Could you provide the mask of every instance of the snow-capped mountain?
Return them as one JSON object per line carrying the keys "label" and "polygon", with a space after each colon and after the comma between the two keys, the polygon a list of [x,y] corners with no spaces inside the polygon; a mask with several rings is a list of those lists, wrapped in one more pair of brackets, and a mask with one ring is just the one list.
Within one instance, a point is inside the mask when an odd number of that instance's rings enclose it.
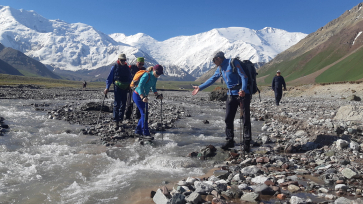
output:
{"label": "snow-capped mountain", "polygon": [[74,71],[82,69],[95,69],[102,66],[109,65],[116,61],[118,53],[126,53],[130,62],[137,57],[143,57],[147,58],[148,62],[157,63],[156,61],[141,50],[132,46],[115,41],[107,35],[95,29],[91,26],[85,24],[77,23],[70,24],[60,20],[49,20],[39,15],[33,11],[19,10],[13,9],[7,6],[0,6],[0,41],[4,46],[13,48],[18,50],[33,58],[38,60],[44,64],[49,65],[55,68]]}
{"label": "snow-capped mountain", "polygon": [[227,57],[239,57],[242,59],[248,59],[255,63],[261,62],[265,63],[268,62],[281,52],[285,50],[298,42],[306,36],[306,34],[297,32],[289,32],[279,29],[267,27],[261,30],[256,30],[240,27],[224,28],[214,29],[206,32],[191,36],[179,36],[160,42],[147,35],[141,33],[130,36],[118,33],[110,35],[115,41],[131,45],[136,47],[148,53],[161,64],[170,64],[175,65],[185,70],[189,73],[196,77],[200,76],[208,70],[212,65],[211,57],[213,53],[218,50],[224,51]]}
{"label": "snow-capped mountain", "polygon": [[300,41],[307,34],[299,33],[291,33],[283,30],[272,28],[265,28],[261,30],[255,30],[239,27],[213,29],[209,31],[191,36],[179,36],[160,42],[145,34],[140,33],[135,35],[127,36],[121,33],[107,35],[86,24],[78,23],[70,24],[60,20],[49,20],[32,11],[13,9],[7,6],[0,6],[0,42],[5,46],[18,50],[50,67],[57,69],[74,71],[81,70],[92,70],[110,65],[115,62],[118,54],[125,53],[131,63],[137,57],[145,57],[147,62],[151,64],[161,64],[165,66],[165,73],[171,77],[182,77],[187,78],[200,76],[212,67],[211,54],[218,50],[224,51],[227,57],[239,57],[243,59],[249,59],[255,63],[264,63],[269,61],[281,52]]}

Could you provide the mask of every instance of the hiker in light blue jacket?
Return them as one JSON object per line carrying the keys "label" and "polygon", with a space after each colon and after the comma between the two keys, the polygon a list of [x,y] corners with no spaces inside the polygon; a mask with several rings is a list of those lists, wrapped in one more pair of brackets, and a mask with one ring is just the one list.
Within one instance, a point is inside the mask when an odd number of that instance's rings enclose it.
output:
{"label": "hiker in light blue jacket", "polygon": [[225,132],[227,141],[221,148],[225,150],[229,149],[234,147],[234,126],[233,122],[239,105],[241,106],[243,111],[243,121],[245,133],[244,136],[244,151],[249,152],[250,150],[251,131],[250,110],[250,102],[251,98],[250,93],[247,86],[248,78],[241,66],[235,59],[234,61],[234,65],[238,71],[233,73],[233,69],[231,65],[231,59],[226,59],[223,52],[219,51],[213,54],[213,63],[219,68],[215,71],[214,75],[201,85],[199,86],[193,86],[194,90],[193,89],[192,95],[196,95],[199,91],[204,89],[211,85],[216,81],[222,76],[225,83],[228,89],[226,105],[226,110],[225,121],[226,125]]}
{"label": "hiker in light blue jacket", "polygon": [[[150,72],[148,72],[144,73],[141,77],[137,87],[134,92],[133,95],[133,99],[139,109],[141,114],[141,118],[139,119],[138,124],[134,133],[145,136],[150,136],[150,134],[148,126],[148,105],[147,107],[148,99],[148,95],[150,91],[151,88],[155,95],[156,96],[158,96],[158,93],[156,89],[156,83],[159,76],[163,74],[163,67],[160,65],[155,65],[154,67],[150,67],[146,70]],[[160,100],[163,97],[159,97]]]}

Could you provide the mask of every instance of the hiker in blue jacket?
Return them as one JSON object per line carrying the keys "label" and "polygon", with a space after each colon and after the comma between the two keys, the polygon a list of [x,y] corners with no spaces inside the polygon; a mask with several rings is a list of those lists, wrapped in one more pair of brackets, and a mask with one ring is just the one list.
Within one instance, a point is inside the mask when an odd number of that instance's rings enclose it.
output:
{"label": "hiker in blue jacket", "polygon": [[[151,88],[156,97],[157,95],[158,97],[158,93],[156,89],[156,83],[159,76],[163,74],[163,67],[160,65],[156,65],[153,67],[149,67],[146,72],[142,75],[138,84],[138,85],[133,94],[133,100],[136,104],[141,114],[141,118],[140,118],[136,127],[135,134],[146,136],[150,136],[150,134],[148,126],[148,95]],[[159,99],[162,99],[162,96],[160,96]]]}
{"label": "hiker in blue jacket", "polygon": [[231,59],[226,59],[223,52],[219,51],[213,54],[213,61],[216,66],[219,67],[215,72],[214,75],[201,85],[199,86],[193,86],[194,90],[193,89],[192,95],[196,95],[199,91],[204,89],[211,85],[216,81],[222,76],[225,84],[226,84],[228,89],[226,105],[226,109],[225,122],[226,126],[225,130],[226,138],[226,142],[221,148],[225,150],[235,147],[234,134],[234,120],[238,107],[241,106],[243,111],[243,121],[245,132],[244,142],[243,147],[244,147],[244,151],[249,152],[250,150],[251,132],[250,109],[250,104],[251,96],[249,91],[247,88],[248,78],[241,66],[235,59],[234,64],[237,69],[237,73],[234,73],[231,64]]}
{"label": "hiker in blue jacket", "polygon": [[113,66],[112,67],[108,77],[106,80],[106,90],[105,88],[104,93],[106,96],[112,83],[114,84],[114,99],[113,118],[115,122],[115,127],[118,128],[120,124],[123,120],[125,109],[126,107],[127,93],[130,88],[130,84],[132,80],[131,73],[128,66],[127,67],[126,59],[126,55],[121,53],[118,57],[117,63]]}
{"label": "hiker in blue jacket", "polygon": [[286,84],[284,79],[281,75],[280,70],[278,70],[275,77],[273,78],[272,83],[272,88],[275,93],[275,101],[277,106],[279,106],[280,100],[281,100],[283,91],[282,90],[282,86],[284,86],[284,91],[286,91]]}

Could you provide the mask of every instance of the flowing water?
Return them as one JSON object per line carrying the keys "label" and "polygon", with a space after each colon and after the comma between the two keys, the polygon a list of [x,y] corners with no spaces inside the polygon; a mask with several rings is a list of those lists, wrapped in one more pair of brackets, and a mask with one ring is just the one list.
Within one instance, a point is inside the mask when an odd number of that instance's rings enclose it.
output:
{"label": "flowing water", "polygon": [[[190,152],[197,151],[209,144],[220,146],[224,141],[224,111],[217,104],[202,106],[195,105],[185,102],[177,104],[187,108],[192,117],[181,119],[176,122],[176,128],[166,130],[161,141],[161,134],[157,132],[153,145],[142,146],[130,139],[121,147],[108,147],[90,143],[98,137],[80,135],[80,130],[85,126],[71,125],[64,121],[48,119],[46,112],[36,111],[29,105],[33,103],[49,102],[51,101],[13,100],[2,100],[0,107],[0,115],[10,127],[10,131],[0,138],[0,203],[112,203],[130,203],[135,189],[159,186],[166,181],[172,182],[190,176],[201,176],[214,166],[212,161],[204,161],[187,157]],[[257,135],[261,124],[257,122],[253,124],[253,134]],[[52,106],[61,105],[69,101],[59,101],[56,105],[52,100]],[[239,125],[236,118],[235,123],[237,134]],[[203,120],[208,120],[211,124],[204,124]],[[169,103],[178,103],[173,101]]]}

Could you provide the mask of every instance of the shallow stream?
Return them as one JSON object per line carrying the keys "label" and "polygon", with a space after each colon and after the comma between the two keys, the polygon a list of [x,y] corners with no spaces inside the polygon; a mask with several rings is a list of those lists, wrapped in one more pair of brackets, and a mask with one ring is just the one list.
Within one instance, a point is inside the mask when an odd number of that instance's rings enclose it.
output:
{"label": "shallow stream", "polygon": [[[0,203],[108,203],[129,204],[133,198],[136,189],[150,188],[191,176],[201,176],[213,167],[213,161],[203,160],[187,157],[189,153],[199,150],[209,144],[219,147],[224,141],[224,118],[225,110],[216,104],[199,106],[186,102],[168,101],[186,108],[192,116],[180,120],[175,123],[176,127],[165,131],[161,141],[161,134],[157,132],[153,145],[141,146],[132,139],[128,139],[127,144],[120,147],[107,147],[90,143],[99,137],[85,136],[79,133],[84,126],[70,124],[64,121],[48,119],[47,112],[35,110],[30,104],[35,103],[49,103],[53,106],[62,105],[69,101],[55,101],[13,100],[2,100],[0,107],[0,115],[5,118],[5,122],[10,126],[10,131],[0,138]],[[259,135],[261,127],[261,122],[253,122],[253,135]],[[236,134],[239,130],[239,120],[235,119]],[[204,124],[203,120],[208,120],[210,124]]]}

